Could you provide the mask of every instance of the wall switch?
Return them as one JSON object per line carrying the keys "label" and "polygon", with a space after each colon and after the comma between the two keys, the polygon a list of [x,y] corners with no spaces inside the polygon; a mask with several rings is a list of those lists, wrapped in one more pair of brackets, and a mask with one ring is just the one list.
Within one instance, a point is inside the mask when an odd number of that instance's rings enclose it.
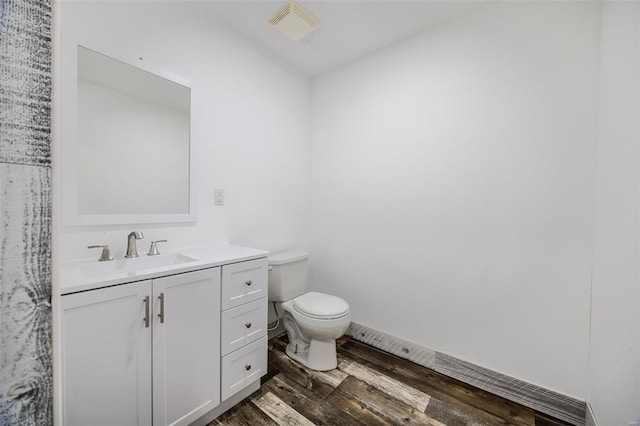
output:
{"label": "wall switch", "polygon": [[224,190],[220,189],[214,189],[214,205],[219,206],[223,206],[224,204]]}

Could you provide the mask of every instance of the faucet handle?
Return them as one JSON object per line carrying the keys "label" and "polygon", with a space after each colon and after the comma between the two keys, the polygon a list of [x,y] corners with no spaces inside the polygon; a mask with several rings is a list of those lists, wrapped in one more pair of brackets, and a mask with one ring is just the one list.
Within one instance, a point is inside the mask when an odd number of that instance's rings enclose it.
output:
{"label": "faucet handle", "polygon": [[92,245],[87,247],[88,249],[97,248],[102,248],[102,252],[98,260],[101,261],[110,261],[114,260],[110,253],[109,246],[107,245]]}
{"label": "faucet handle", "polygon": [[165,239],[163,240],[161,240],[151,241],[151,243],[149,251],[147,254],[147,255],[151,256],[160,254],[157,248],[157,244],[155,243],[166,242],[168,241]]}

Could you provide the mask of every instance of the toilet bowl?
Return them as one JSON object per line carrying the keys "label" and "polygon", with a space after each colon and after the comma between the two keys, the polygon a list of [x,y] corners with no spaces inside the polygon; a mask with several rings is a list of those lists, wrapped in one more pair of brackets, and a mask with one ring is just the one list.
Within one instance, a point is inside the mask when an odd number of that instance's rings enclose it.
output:
{"label": "toilet bowl", "polygon": [[348,304],[341,298],[317,292],[309,292],[285,302],[281,306],[284,311],[283,324],[288,333],[289,341],[286,350],[287,355],[311,369],[321,371],[331,370],[337,367],[337,357],[335,340],[343,336],[350,324],[351,316]]}
{"label": "toilet bowl", "polygon": [[350,324],[351,315],[348,303],[339,297],[322,293],[309,291],[307,280],[307,253],[297,251],[277,254],[269,257],[270,270],[269,277],[269,300],[280,303],[283,324],[288,334],[289,340],[286,350],[288,356],[313,370],[324,371],[336,368],[337,360],[335,340],[344,335]]}

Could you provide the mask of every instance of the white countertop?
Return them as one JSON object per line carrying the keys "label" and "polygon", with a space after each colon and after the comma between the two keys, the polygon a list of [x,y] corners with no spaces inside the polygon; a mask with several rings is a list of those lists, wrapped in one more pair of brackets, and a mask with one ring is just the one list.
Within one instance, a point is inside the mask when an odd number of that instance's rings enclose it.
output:
{"label": "white countertop", "polygon": [[[181,255],[194,259],[192,261],[136,271],[128,270],[99,275],[89,274],[85,270],[95,267],[99,268],[101,263],[97,259],[91,260],[85,260],[66,263],[61,266],[60,294],[62,295],[116,285],[145,280],[233,263],[267,257],[269,252],[262,250],[226,244],[222,245],[166,251],[161,252],[161,256]],[[144,261],[146,254],[140,254],[140,260]],[[124,261],[133,263],[138,259],[129,259]]]}

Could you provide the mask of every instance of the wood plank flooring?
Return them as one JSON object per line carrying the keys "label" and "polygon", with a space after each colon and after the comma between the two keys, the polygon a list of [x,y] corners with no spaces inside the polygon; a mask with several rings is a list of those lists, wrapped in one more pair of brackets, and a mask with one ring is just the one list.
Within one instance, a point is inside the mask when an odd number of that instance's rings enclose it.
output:
{"label": "wood plank flooring", "polygon": [[268,374],[263,378],[261,389],[213,422],[208,426],[223,425],[245,426],[277,425],[367,425],[489,426],[494,425],[535,426],[565,426],[569,424],[486,392],[418,365],[345,337],[338,342],[338,369],[328,372],[318,372],[307,369],[285,355],[286,337],[270,339]]}

